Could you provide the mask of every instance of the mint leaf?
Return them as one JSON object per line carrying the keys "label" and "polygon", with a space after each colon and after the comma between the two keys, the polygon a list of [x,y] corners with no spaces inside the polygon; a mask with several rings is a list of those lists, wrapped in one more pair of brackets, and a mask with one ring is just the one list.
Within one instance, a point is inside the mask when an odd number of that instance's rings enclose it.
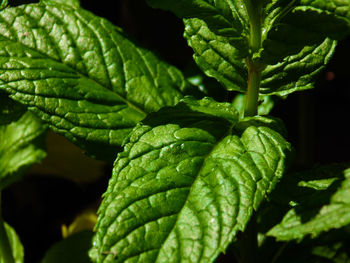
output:
{"label": "mint leaf", "polygon": [[80,0],[41,0],[42,4],[43,3],[51,4],[49,3],[56,4],[54,3],[58,4],[69,5],[73,7],[79,8],[80,6]]}
{"label": "mint leaf", "polygon": [[16,180],[20,177],[26,168],[43,159],[47,155],[44,149],[44,134],[46,129],[38,118],[29,112],[26,112],[19,120],[7,125],[0,126],[0,190]]}
{"label": "mint leaf", "polygon": [[248,76],[246,67],[242,58],[240,58],[238,49],[231,45],[226,37],[218,35],[212,32],[204,21],[199,19],[194,18],[192,19],[184,19],[185,27],[185,31],[184,35],[188,42],[188,45],[195,51],[193,56],[195,61],[205,74],[216,79],[225,86],[228,90],[234,90],[242,92],[245,92],[246,88],[246,83]]}
{"label": "mint leaf", "polygon": [[319,74],[323,70],[330,60],[335,50],[337,42],[327,38],[320,44],[305,47],[297,54],[285,57],[282,61],[276,64],[267,66],[262,72],[262,79],[260,89],[260,94],[276,95],[285,96],[293,92],[314,88],[313,83]]}
{"label": "mint leaf", "polygon": [[[349,203],[350,189],[350,169],[344,169],[343,166],[330,166],[328,167],[321,167],[304,173],[304,177],[297,176],[303,179],[298,182],[298,188],[294,190],[298,193],[293,201],[293,206],[284,216],[281,222],[274,226],[267,234],[275,237],[279,240],[287,241],[288,240],[300,240],[309,235],[313,238],[317,237],[320,233],[346,226],[350,223],[350,207]],[[283,195],[289,193],[282,191]],[[288,187],[292,188],[291,183]],[[280,200],[285,198],[279,198]]]}
{"label": "mint leaf", "polygon": [[350,33],[350,5],[348,0],[297,0],[295,1],[273,1],[267,5],[268,19],[265,20],[264,29],[265,34],[263,44],[264,48],[261,55],[263,59],[271,64],[282,60],[285,56],[295,54],[299,52],[305,46],[319,45],[327,37],[336,40],[342,39]]}
{"label": "mint leaf", "polygon": [[240,47],[240,54],[244,56],[248,54],[248,41],[247,37],[249,33],[248,29],[249,27],[248,15],[244,6],[245,4],[243,0],[229,1],[196,0],[179,0],[175,1],[171,0],[147,0],[148,4],[153,7],[171,11],[181,18],[198,18],[205,22],[217,35],[224,36],[228,42]]}
{"label": "mint leaf", "polygon": [[120,30],[107,21],[81,9],[67,5],[58,4],[51,0],[44,3],[27,5],[14,8],[8,8],[0,13],[0,88],[11,94],[11,98],[25,104],[52,128],[56,132],[62,134],[97,157],[110,160],[115,158],[115,154],[125,137],[129,133],[136,123],[145,117],[147,113],[155,111],[164,106],[174,105],[182,98],[182,94],[188,87],[181,73],[175,68],[157,58],[153,53],[134,44]]}
{"label": "mint leaf", "polygon": [[129,136],[123,152],[118,155],[110,182],[99,210],[99,218],[96,227],[97,232],[90,254],[95,262],[212,262],[230,243],[238,231],[243,231],[254,210],[258,208],[265,195],[271,191],[283,173],[286,155],[290,151],[290,146],[281,135],[262,124],[237,131],[232,130],[237,125],[238,115],[234,108],[229,103],[219,103],[207,98],[197,101],[186,97],[177,107],[164,109],[150,115],[137,126]]}
{"label": "mint leaf", "polygon": [[88,250],[90,249],[91,245],[91,240],[93,236],[93,231],[83,231],[78,233],[77,233],[68,237],[53,245],[46,253],[41,263],[83,263],[90,262],[88,254]]}
{"label": "mint leaf", "polygon": [[[20,240],[14,229],[5,222],[3,220],[0,215],[0,261],[1,263],[5,263],[9,262],[7,257],[12,257],[14,263],[23,263],[24,261],[24,250]],[[6,246],[6,253],[4,250]],[[11,253],[12,254],[7,254],[7,253]]]}
{"label": "mint leaf", "polygon": [[[249,3],[241,1],[171,1],[149,0],[150,5],[154,7],[172,11],[185,20],[185,37],[194,51],[194,59],[199,66],[208,76],[216,78],[227,89],[245,93],[248,80],[247,68],[246,63],[247,59],[257,61],[262,65],[262,74],[260,94],[285,96],[293,92],[312,88],[318,74],[328,62],[334,51],[336,40],[341,39],[350,33],[350,9],[348,1],[302,1],[298,0],[266,1],[261,3],[263,7],[261,12],[261,49],[254,53],[248,50],[251,26],[248,15]],[[239,37],[243,42],[232,41],[232,36]],[[233,21],[224,25],[216,20]],[[230,36],[221,32],[231,32]],[[234,33],[227,29],[233,28]]]}
{"label": "mint leaf", "polygon": [[5,125],[17,120],[23,115],[26,109],[23,105],[10,99],[7,95],[1,92],[0,93],[0,125]]}
{"label": "mint leaf", "polygon": [[[185,37],[188,41],[189,46],[193,48],[195,61],[205,74],[216,79],[223,84],[226,89],[233,90],[245,93],[248,80],[247,68],[243,59],[239,58],[237,48],[229,44],[226,38],[213,33],[205,23],[199,19],[185,19]],[[262,77],[260,89],[260,94],[265,95],[277,95],[284,96],[296,91],[313,88],[313,82],[329,61],[335,49],[336,41],[326,39],[319,44],[304,47],[299,53],[284,57],[282,61],[274,64],[268,65],[262,70]],[[262,61],[266,63],[269,61]]]}

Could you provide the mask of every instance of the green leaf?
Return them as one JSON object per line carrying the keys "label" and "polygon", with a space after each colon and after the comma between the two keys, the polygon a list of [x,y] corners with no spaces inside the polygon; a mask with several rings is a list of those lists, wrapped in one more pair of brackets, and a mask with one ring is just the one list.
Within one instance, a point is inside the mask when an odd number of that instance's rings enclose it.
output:
{"label": "green leaf", "polygon": [[[292,206],[283,217],[282,221],[273,227],[267,234],[273,236],[280,240],[286,241],[291,240],[300,240],[309,235],[313,238],[317,237],[320,233],[328,231],[331,229],[338,229],[347,225],[350,223],[350,169],[344,169],[344,165],[337,165],[339,166],[320,167],[297,176],[296,178],[302,178],[297,184],[297,188],[293,187],[289,182],[290,191],[295,191],[294,198],[292,194]],[[284,189],[279,192],[278,199],[282,200],[290,193]]]}
{"label": "green leaf", "polygon": [[14,229],[5,222],[2,219],[0,215],[0,263],[9,263],[5,258],[4,251],[1,250],[4,249],[4,242],[6,242],[7,249],[13,254],[10,255],[12,258],[14,263],[23,263],[24,261],[24,250],[20,240]]}
{"label": "green leaf", "polygon": [[10,99],[7,95],[0,92],[0,125],[5,125],[17,120],[23,115],[26,109],[23,105]]}
{"label": "green leaf", "polygon": [[68,237],[53,245],[46,253],[42,262],[43,263],[85,263],[90,262],[88,254],[88,250],[90,249],[91,245],[91,240],[93,236],[93,231],[83,231],[78,233],[77,233]]}
{"label": "green leaf", "polygon": [[261,54],[262,58],[270,64],[283,60],[285,56],[296,54],[305,46],[319,45],[327,36],[334,40],[339,40],[350,34],[350,4],[348,0],[296,0],[292,1],[286,0],[280,1],[272,1],[266,7],[268,15],[264,25],[264,35],[263,45],[264,49]]}
{"label": "green leaf", "polygon": [[238,50],[232,45],[228,41],[226,37],[218,35],[212,32],[204,21],[199,19],[194,18],[192,19],[184,19],[185,27],[185,31],[184,35],[188,42],[188,44],[194,51],[194,59],[203,72],[210,77],[213,77],[225,86],[226,89],[239,91],[244,93],[246,89],[246,83],[248,76],[246,67],[242,58],[240,58]]}
{"label": "green leaf", "polygon": [[241,0],[229,1],[225,1],[221,0],[217,1],[207,0],[179,0],[175,1],[171,0],[147,0],[148,4],[153,7],[171,11],[181,18],[198,18],[205,22],[215,34],[226,37],[225,39],[229,42],[240,47],[240,55],[248,55],[248,44],[249,26],[248,15],[245,6],[245,1]]}
{"label": "green leaf", "polygon": [[0,3],[0,11],[7,7],[8,5],[8,0],[1,0]]}
{"label": "green leaf", "polygon": [[291,148],[283,137],[260,122],[258,126],[252,126],[240,131],[234,131],[239,116],[233,106],[227,103],[218,103],[208,98],[198,101],[187,98],[176,107],[163,109],[142,121],[129,136],[123,152],[118,155],[110,182],[99,211],[99,215],[93,247],[89,255],[97,262],[212,262],[221,251],[223,253],[238,231],[243,231],[254,210],[258,208],[265,195],[271,191],[283,173],[286,155]]}
{"label": "green leaf", "polygon": [[282,61],[273,65],[268,65],[262,72],[262,79],[260,89],[260,93],[263,94],[285,96],[293,92],[314,88],[313,84],[319,74],[323,70],[330,60],[335,50],[337,42],[327,38],[320,44],[304,47],[299,53],[285,57]]}
{"label": "green leaf", "polygon": [[6,9],[0,13],[0,88],[11,94],[11,98],[25,104],[52,128],[56,132],[62,134],[97,157],[108,160],[112,160],[125,137],[139,121],[145,117],[147,113],[155,111],[164,106],[177,104],[188,86],[180,71],[164,62],[151,52],[134,44],[117,28],[109,22],[82,9],[49,1],[45,3],[35,4]]}
{"label": "green leaf", "polygon": [[73,7],[78,8],[80,7],[80,0],[41,0],[42,4],[43,3],[51,4],[49,3],[56,4],[54,3],[58,4],[69,5]]}
{"label": "green leaf", "polygon": [[[234,46],[229,44],[226,38],[213,33],[205,23],[199,19],[185,19],[185,37],[188,41],[189,46],[193,48],[195,61],[205,74],[218,80],[227,90],[233,90],[245,93],[247,87],[248,77],[247,68],[243,59],[238,56],[238,50]],[[260,95],[277,95],[284,96],[296,91],[313,88],[313,83],[329,61],[335,49],[336,41],[326,39],[318,44],[304,47],[299,53],[284,57],[282,61],[271,65],[266,65],[262,72],[260,91]],[[269,61],[261,61],[265,64]]]}
{"label": "green leaf", "polygon": [[[259,105],[258,106],[258,115],[268,115],[273,108],[275,103],[272,97],[268,96],[261,96],[260,100],[261,100]],[[239,117],[240,115],[242,119],[244,115],[244,108],[245,104],[246,96],[242,94],[237,94],[239,95],[236,95],[232,102],[233,106],[236,108],[239,113]]]}
{"label": "green leaf", "polygon": [[39,119],[29,112],[26,112],[19,120],[7,125],[0,126],[0,190],[16,180],[23,174],[24,170],[33,164],[43,159],[47,155],[44,149],[44,136],[46,128]]}

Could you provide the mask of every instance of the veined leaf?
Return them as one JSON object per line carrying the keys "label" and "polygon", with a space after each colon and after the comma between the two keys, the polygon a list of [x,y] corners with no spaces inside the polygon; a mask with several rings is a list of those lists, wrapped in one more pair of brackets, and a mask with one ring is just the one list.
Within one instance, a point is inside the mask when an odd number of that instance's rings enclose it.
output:
{"label": "veined leaf", "polygon": [[339,40],[350,34],[350,4],[348,0],[296,0],[292,1],[286,0],[274,1],[266,6],[268,16],[264,23],[263,50],[261,56],[263,60],[270,64],[282,61],[288,55],[298,54],[304,46],[308,46],[319,45],[327,36],[334,40]]}
{"label": "veined leaf", "polygon": [[46,129],[42,122],[30,112],[26,112],[19,120],[7,125],[0,126],[0,190],[1,190],[21,176],[24,170],[33,164],[43,159],[47,155],[44,149],[44,134]]}
{"label": "veined leaf", "polygon": [[[264,65],[262,75],[260,94],[270,95],[274,94],[284,96],[296,91],[313,88],[313,83],[318,74],[328,62],[333,53],[337,41],[350,33],[350,8],[348,0],[317,1],[305,0],[282,0],[264,1],[262,10],[261,39],[262,48],[254,54],[247,52],[250,32],[249,19],[246,3],[239,1],[211,1],[207,0],[195,1],[172,1],[148,0],[151,6],[172,11],[185,21],[185,37],[194,51],[194,59],[201,69],[209,76],[215,78],[229,90],[245,92],[247,84],[247,68],[245,64],[245,59],[251,59],[258,60],[260,64]],[[245,48],[240,43],[231,40],[229,36],[241,37],[244,41]],[[225,18],[233,23],[225,25],[216,21]],[[227,35],[221,32],[230,32],[231,35]],[[238,30],[231,32],[230,27]],[[241,21],[236,27],[236,21]]]}
{"label": "veined leaf", "polygon": [[2,218],[0,217],[0,263],[7,263],[5,257],[3,253],[5,252],[1,250],[2,248],[3,250],[5,246],[9,246],[6,248],[13,254],[7,256],[12,256],[14,263],[23,263],[24,261],[24,250],[20,240],[14,229],[5,222],[4,222]]}
{"label": "veined leaf", "polygon": [[249,44],[248,46],[249,25],[248,14],[245,5],[245,1],[241,0],[230,1],[220,0],[217,1],[207,0],[147,0],[150,6],[172,11],[180,18],[198,18],[205,22],[215,34],[226,37],[225,40],[240,47],[239,51],[241,56],[246,56],[248,53]]}
{"label": "veined leaf", "polygon": [[52,0],[46,2],[5,9],[0,14],[0,88],[11,94],[11,98],[25,104],[43,120],[49,123],[51,128],[101,158],[109,160],[113,159],[117,149],[136,123],[145,117],[147,113],[157,110],[162,107],[176,104],[182,97],[182,93],[188,87],[180,71],[157,58],[153,53],[135,45],[117,28],[109,22],[75,6],[59,4]]}
{"label": "veined leaf", "polygon": [[54,3],[59,4],[68,5],[78,8],[80,7],[80,0],[41,0],[42,3],[49,3],[47,4]]}
{"label": "veined leaf", "polygon": [[242,58],[239,57],[238,51],[234,46],[230,44],[224,36],[217,35],[210,30],[203,20],[194,18],[192,19],[184,19],[185,27],[185,37],[188,41],[189,46],[193,47],[194,53],[194,58],[196,62],[206,75],[216,78],[221,83],[229,90],[234,90],[244,92],[246,89],[246,83],[248,76],[246,67]]}
{"label": "veined leaf", "polygon": [[283,137],[263,124],[236,131],[238,115],[233,106],[227,103],[218,103],[209,99],[197,101],[187,98],[173,108],[166,108],[149,116],[138,125],[129,136],[123,152],[118,155],[110,182],[99,211],[99,215],[93,249],[89,252],[95,262],[200,262],[212,262],[230,243],[238,231],[243,231],[253,211],[257,209],[267,193],[271,191],[283,173],[286,155],[291,148]]}
{"label": "veined leaf", "polygon": [[[233,90],[245,93],[248,80],[247,68],[243,59],[239,58],[237,48],[229,44],[225,37],[219,36],[213,33],[203,21],[199,19],[185,19],[185,37],[194,51],[194,59],[206,75],[216,78],[221,83],[229,90]],[[337,42],[326,38],[324,41],[319,44],[304,47],[299,53],[285,57],[281,62],[274,64],[268,65],[263,69],[260,94],[265,95],[272,95],[272,94],[284,96],[295,91],[309,89],[313,87],[313,82],[329,61],[334,51]]]}
{"label": "veined leaf", "polygon": [[[298,184],[298,188],[293,191],[297,191],[293,199],[293,207],[286,213],[281,222],[273,227],[267,234],[275,237],[279,240],[287,241],[288,240],[300,240],[309,235],[313,238],[317,237],[320,233],[346,226],[350,223],[350,169],[340,170],[343,166],[332,166],[328,167],[323,167],[303,173],[304,177],[297,176],[302,180]],[[282,193],[282,196],[288,193]]]}

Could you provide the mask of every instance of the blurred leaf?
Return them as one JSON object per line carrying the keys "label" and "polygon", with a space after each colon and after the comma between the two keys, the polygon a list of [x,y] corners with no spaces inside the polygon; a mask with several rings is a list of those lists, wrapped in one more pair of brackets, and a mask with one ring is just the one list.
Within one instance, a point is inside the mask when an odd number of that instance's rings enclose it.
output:
{"label": "blurred leaf", "polygon": [[62,240],[51,247],[46,253],[41,263],[84,263],[91,262],[88,256],[88,251],[91,246],[91,242],[93,235],[93,231],[83,231],[70,236]]}

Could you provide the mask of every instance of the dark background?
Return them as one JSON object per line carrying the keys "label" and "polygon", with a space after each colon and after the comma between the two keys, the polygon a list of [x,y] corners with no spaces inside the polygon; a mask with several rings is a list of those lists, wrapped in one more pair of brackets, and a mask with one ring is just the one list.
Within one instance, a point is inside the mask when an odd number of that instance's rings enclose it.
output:
{"label": "dark background", "polygon": [[[105,191],[111,172],[111,167],[104,163],[94,161],[85,157],[81,151],[61,137],[50,134],[48,141],[49,158],[40,165],[36,165],[23,180],[7,188],[3,193],[3,215],[6,221],[15,228],[20,237],[25,248],[25,257],[26,263],[37,262],[42,258],[46,250],[55,242],[61,239],[61,225],[70,223],[77,214],[85,208],[98,205],[101,194]],[[333,58],[325,71],[320,75],[315,89],[290,95],[287,100],[277,103],[271,114],[280,118],[284,121],[289,133],[288,139],[294,147],[296,152],[295,161],[291,169],[298,169],[302,167],[310,167],[316,164],[350,161],[349,155],[350,143],[349,136],[350,90],[349,69],[350,53],[350,38],[340,42]],[[166,60],[184,71],[193,66],[192,51],[187,45],[183,37],[183,22],[170,13],[151,9],[146,5],[144,0],[104,0],[94,1],[82,0],[80,5],[98,15],[107,18],[126,32],[142,45],[155,51]],[[15,5],[33,1],[9,1],[11,5]],[[213,93],[214,97],[218,100],[223,100],[221,95]],[[217,90],[222,91],[219,84],[212,80],[212,84],[217,85]],[[73,181],[69,180],[75,173],[78,179]],[[226,93],[224,97],[232,97],[235,95]],[[65,166],[67,170],[62,170],[59,166]]]}

